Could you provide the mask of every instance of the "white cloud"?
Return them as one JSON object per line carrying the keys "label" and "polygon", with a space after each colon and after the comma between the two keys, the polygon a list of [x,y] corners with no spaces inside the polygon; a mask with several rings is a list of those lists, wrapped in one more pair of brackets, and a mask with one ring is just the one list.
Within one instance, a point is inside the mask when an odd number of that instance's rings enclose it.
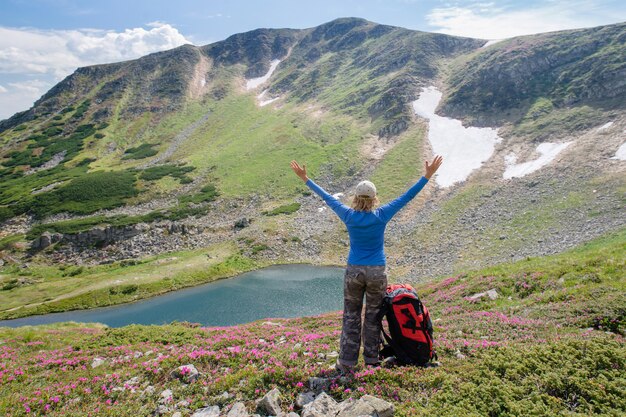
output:
{"label": "white cloud", "polygon": [[576,28],[589,27],[623,20],[624,16],[611,15],[611,9],[602,7],[602,0],[593,0],[585,1],[575,0],[571,1],[555,0],[537,6],[524,9],[514,9],[510,7],[498,6],[494,3],[475,3],[471,5],[436,8],[430,11],[426,18],[429,25],[433,27],[435,31],[452,35],[486,39],[500,39],[523,35]]}
{"label": "white cloud", "polygon": [[[114,62],[137,58],[153,52],[170,49],[190,42],[175,28],[165,22],[151,22],[144,28],[131,28],[120,32],[91,29],[69,30],[46,30],[0,27],[0,82],[3,74],[9,74],[38,79],[23,82],[9,83],[6,89],[9,94],[3,94],[0,99],[0,119],[27,108],[40,96],[55,83],[71,73],[78,67],[89,65]],[[8,101],[11,96],[15,101]],[[21,97],[18,93],[27,95]]]}
{"label": "white cloud", "polygon": [[9,83],[8,85],[15,90],[20,91],[26,93],[39,93],[48,86],[47,82],[41,80],[35,79],[36,80],[31,80],[20,82]]}
{"label": "white cloud", "polygon": [[51,87],[52,82],[34,79],[21,82],[8,83],[7,88],[1,87],[0,90],[0,120],[10,117],[15,113],[30,108],[35,101],[39,98]]}

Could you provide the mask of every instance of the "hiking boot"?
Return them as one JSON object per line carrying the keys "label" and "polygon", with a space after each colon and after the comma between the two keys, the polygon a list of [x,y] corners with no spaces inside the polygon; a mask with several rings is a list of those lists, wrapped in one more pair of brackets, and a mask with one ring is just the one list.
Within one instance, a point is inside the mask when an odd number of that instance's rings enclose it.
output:
{"label": "hiking boot", "polygon": [[382,363],[382,367],[385,368],[392,368],[396,366],[397,364],[397,360],[395,356],[392,356],[385,358]]}
{"label": "hiking boot", "polygon": [[344,376],[345,375],[349,375],[354,373],[354,367],[347,366],[342,364],[337,360],[335,364],[329,369],[336,371],[338,375]]}

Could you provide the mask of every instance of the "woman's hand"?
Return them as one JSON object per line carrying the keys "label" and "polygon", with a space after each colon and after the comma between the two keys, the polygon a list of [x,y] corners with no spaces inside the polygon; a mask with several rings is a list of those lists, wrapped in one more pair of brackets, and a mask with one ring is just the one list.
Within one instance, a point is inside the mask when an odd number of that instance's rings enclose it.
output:
{"label": "woman's hand", "polygon": [[430,180],[431,176],[434,175],[437,170],[438,170],[442,163],[443,159],[440,155],[436,155],[433,161],[429,165],[429,161],[425,161],[425,170],[426,172],[424,176],[428,179]]}
{"label": "woman's hand", "polygon": [[306,164],[305,164],[301,167],[294,159],[290,164],[292,169],[298,177],[299,177],[305,182],[307,182],[309,178],[308,178],[306,170]]}

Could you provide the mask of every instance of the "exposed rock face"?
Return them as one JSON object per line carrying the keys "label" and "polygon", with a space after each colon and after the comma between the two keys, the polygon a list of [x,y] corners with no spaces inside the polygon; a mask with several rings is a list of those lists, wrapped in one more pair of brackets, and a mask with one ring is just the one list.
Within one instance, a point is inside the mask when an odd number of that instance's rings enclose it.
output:
{"label": "exposed rock face", "polygon": [[453,71],[448,81],[452,88],[449,96],[445,98],[442,109],[445,113],[460,116],[481,112],[496,112],[504,116],[507,110],[523,105],[525,100],[533,100],[539,97],[549,98],[558,106],[594,100],[603,100],[621,97],[622,107],[626,100],[626,68],[621,64],[609,72],[605,67],[615,62],[623,62],[624,57],[617,51],[618,45],[623,45],[626,28],[626,23],[614,25],[586,29],[565,31],[511,39],[493,45],[471,59],[462,69]]}
{"label": "exposed rock face", "polygon": [[51,233],[46,230],[40,237],[36,239],[31,242],[31,249],[35,250],[39,250],[44,249],[49,246],[62,240],[63,235],[58,233]]}
{"label": "exposed rock face", "polygon": [[237,229],[241,229],[249,226],[250,224],[250,219],[245,217],[240,219],[239,219],[234,223],[234,227],[237,231]]}
{"label": "exposed rock face", "polygon": [[409,125],[409,121],[408,117],[403,117],[396,120],[380,129],[378,133],[380,137],[385,137],[396,136],[398,135],[407,129]]}
{"label": "exposed rock face", "polygon": [[[372,407],[375,411],[375,415],[379,417],[392,417],[394,413],[394,407],[392,403],[386,401],[379,398],[368,395],[365,395],[356,402],[364,403]],[[348,417],[347,415],[344,417]]]}
{"label": "exposed rock face", "polygon": [[[100,244],[106,244],[118,241],[129,239],[142,233],[149,229],[148,224],[135,224],[137,225],[119,227],[113,226],[108,226],[96,227],[90,230],[73,234],[65,234],[45,232],[42,235],[31,242],[31,249],[36,250],[44,249],[54,243],[61,242],[66,242],[81,246],[86,246]],[[183,225],[176,225],[176,232],[186,233],[188,229]]]}
{"label": "exposed rock face", "polygon": [[221,42],[208,45],[201,48],[202,52],[211,58],[217,65],[247,64],[246,78],[260,77],[269,71],[269,62],[274,59],[280,59],[287,55],[289,48],[294,45],[300,34],[299,30],[281,29],[274,30],[268,29],[258,29],[248,32],[234,35]]}

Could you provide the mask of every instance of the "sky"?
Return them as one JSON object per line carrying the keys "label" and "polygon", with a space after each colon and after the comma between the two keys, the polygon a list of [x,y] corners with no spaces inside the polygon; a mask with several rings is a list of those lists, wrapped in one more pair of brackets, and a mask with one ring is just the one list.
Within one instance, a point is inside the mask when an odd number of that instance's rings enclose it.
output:
{"label": "sky", "polygon": [[231,35],[259,28],[309,28],[343,17],[359,17],[378,23],[418,30],[485,39],[500,39],[534,33],[596,26],[626,21],[626,2],[622,0],[507,0],[500,1],[476,0],[319,0],[307,1],[285,0],[61,0],[0,0],[0,120],[31,107],[34,101],[78,67],[133,59],[154,52],[173,48],[186,43],[204,45],[222,40]]}

